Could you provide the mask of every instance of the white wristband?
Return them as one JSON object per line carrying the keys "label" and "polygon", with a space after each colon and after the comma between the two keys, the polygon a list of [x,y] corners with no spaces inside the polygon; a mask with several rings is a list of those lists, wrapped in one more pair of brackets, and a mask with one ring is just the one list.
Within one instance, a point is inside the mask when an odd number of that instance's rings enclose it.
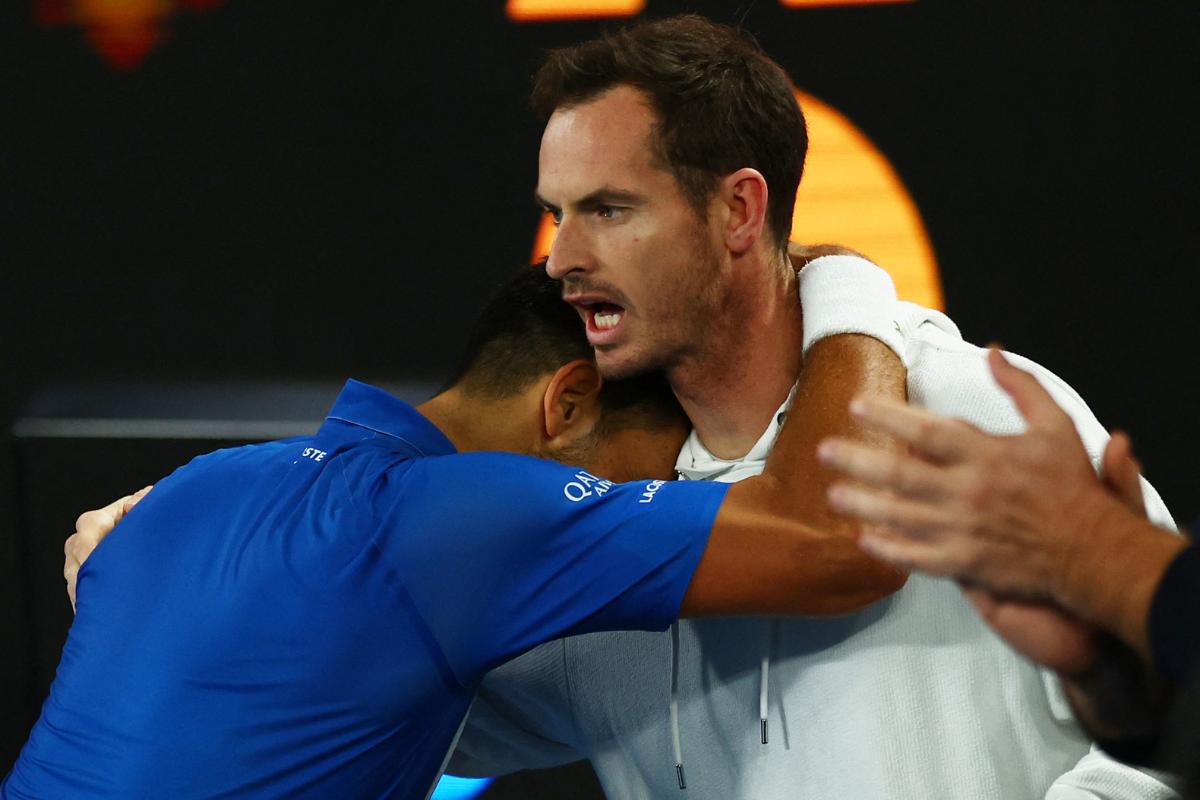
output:
{"label": "white wristband", "polygon": [[870,336],[882,342],[902,358],[904,350],[904,339],[896,323],[897,299],[893,281],[885,271],[863,258],[845,255],[832,255],[813,259],[799,273],[799,293],[803,316],[803,352],[807,352],[814,343],[829,336],[852,333]]}

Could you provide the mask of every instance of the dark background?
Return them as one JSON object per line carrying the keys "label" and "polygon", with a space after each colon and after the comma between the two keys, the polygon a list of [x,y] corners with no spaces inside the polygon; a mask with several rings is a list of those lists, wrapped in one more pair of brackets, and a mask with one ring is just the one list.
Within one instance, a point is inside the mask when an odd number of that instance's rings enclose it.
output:
{"label": "dark background", "polygon": [[[0,428],[6,432],[36,389],[68,382],[102,387],[150,381],[337,381],[350,374],[369,380],[435,382],[444,376],[481,301],[497,278],[529,256],[538,213],[532,202],[539,131],[526,107],[529,77],[545,48],[590,37],[608,22],[513,24],[500,3],[279,0],[229,0],[212,11],[179,13],[169,23],[169,38],[132,72],[112,71],[73,26],[40,27],[24,2],[4,2],[0,24]],[[803,88],[847,114],[891,160],[921,209],[941,270],[948,311],[970,340],[996,340],[1043,363],[1077,388],[1107,426],[1130,430],[1147,472],[1182,523],[1200,512],[1187,446],[1199,441],[1192,315],[1200,295],[1194,271],[1200,168],[1193,130],[1200,64],[1200,10],[1191,2],[916,3],[827,9],[785,9],[774,2],[647,2],[647,16],[696,10],[722,21],[742,21]],[[0,463],[0,701],[0,772],[13,759],[41,698],[30,678],[31,597],[21,523],[33,489],[5,458]],[[93,462],[106,456],[88,448],[56,454],[61,466],[41,476],[81,505],[43,512],[59,546],[79,512],[116,496]],[[127,491],[156,477],[109,457],[103,474]]]}

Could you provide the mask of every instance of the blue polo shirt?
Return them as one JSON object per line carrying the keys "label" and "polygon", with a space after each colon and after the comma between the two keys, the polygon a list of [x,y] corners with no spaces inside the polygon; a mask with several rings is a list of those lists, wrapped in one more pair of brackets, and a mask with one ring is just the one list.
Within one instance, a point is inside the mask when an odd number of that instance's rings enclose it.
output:
{"label": "blue polo shirt", "polygon": [[580,469],[508,453],[457,453],[449,441],[412,407],[373,387],[350,380],[316,436],[222,450],[198,458],[163,480],[96,549],[78,574],[78,610],[42,715],[0,792],[5,798],[193,798],[197,797],[422,798],[430,790],[484,672],[547,639],[605,629],[664,629],[676,616],[727,486],[700,482],[611,483]]}

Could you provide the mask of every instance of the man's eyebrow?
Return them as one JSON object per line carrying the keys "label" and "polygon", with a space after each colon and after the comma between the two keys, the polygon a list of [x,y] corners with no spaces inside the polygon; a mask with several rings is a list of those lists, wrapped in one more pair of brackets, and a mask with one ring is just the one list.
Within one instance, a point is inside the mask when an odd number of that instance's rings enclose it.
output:
{"label": "man's eyebrow", "polygon": [[[605,186],[594,191],[575,201],[570,204],[578,208],[592,208],[602,205],[636,205],[645,202],[644,196],[631,191]],[[559,209],[558,205],[546,199],[539,193],[535,193],[535,201],[539,206],[549,209]]]}
{"label": "man's eyebrow", "polygon": [[575,204],[581,207],[587,208],[599,205],[613,205],[617,204],[634,205],[644,202],[645,197],[631,191],[605,186],[585,196]]}

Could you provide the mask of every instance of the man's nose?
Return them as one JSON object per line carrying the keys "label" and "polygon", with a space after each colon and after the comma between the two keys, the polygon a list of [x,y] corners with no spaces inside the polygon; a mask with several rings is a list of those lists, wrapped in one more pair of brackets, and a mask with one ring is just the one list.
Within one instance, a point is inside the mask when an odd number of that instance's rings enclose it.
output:
{"label": "man's nose", "polygon": [[564,215],[557,229],[549,254],[546,267],[547,274],[552,278],[560,280],[571,272],[586,271],[589,263],[585,239],[573,215]]}

